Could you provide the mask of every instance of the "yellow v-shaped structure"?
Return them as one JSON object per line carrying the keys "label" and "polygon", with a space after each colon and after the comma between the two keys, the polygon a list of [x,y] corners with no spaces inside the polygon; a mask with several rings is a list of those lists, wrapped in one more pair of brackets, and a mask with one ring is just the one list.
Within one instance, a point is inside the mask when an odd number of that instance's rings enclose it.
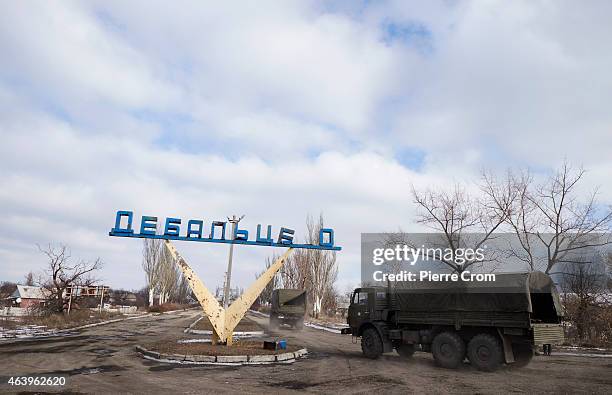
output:
{"label": "yellow v-shaped structure", "polygon": [[232,337],[233,331],[247,311],[269,282],[282,266],[293,249],[290,248],[280,257],[237,299],[225,310],[219,303],[211,292],[206,287],[193,270],[180,255],[175,247],[169,240],[165,240],[165,246],[178,264],[200,304],[204,312],[210,321],[213,327],[213,344],[220,343],[232,344]]}

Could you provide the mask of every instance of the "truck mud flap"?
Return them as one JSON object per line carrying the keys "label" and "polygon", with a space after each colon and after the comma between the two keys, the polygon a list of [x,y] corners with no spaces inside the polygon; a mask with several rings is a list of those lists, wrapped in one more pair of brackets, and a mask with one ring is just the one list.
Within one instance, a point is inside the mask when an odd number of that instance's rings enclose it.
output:
{"label": "truck mud flap", "polygon": [[503,334],[502,330],[498,328],[497,330],[500,338],[501,338],[502,342],[502,346],[504,354],[504,361],[509,364],[515,362],[514,354],[512,348],[511,340],[509,336]]}

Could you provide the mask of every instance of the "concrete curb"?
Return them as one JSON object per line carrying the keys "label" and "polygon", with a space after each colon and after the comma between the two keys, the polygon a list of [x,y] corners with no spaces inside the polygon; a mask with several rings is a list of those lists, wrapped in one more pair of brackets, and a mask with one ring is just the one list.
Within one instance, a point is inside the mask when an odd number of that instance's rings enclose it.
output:
{"label": "concrete curb", "polygon": [[273,355],[266,354],[262,355],[233,355],[221,356],[193,355],[171,354],[163,354],[145,349],[144,347],[137,345],[134,349],[142,355],[145,359],[163,363],[198,365],[218,365],[231,366],[252,365],[275,364],[279,363],[286,364],[294,363],[297,359],[305,357],[308,352],[306,348],[301,349],[295,352],[290,352]]}

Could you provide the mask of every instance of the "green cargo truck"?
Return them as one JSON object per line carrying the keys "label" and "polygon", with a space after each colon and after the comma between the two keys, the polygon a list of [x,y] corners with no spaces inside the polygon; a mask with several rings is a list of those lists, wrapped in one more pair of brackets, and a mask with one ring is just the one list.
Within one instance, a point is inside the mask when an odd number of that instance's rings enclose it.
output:
{"label": "green cargo truck", "polygon": [[300,330],[303,328],[304,318],[306,310],[306,291],[297,289],[275,289],[272,294],[271,303],[271,308],[269,320],[269,326],[272,330],[278,328],[280,324],[286,324]]}
{"label": "green cargo truck", "polygon": [[344,331],[360,338],[363,354],[370,358],[377,358],[383,353],[395,351],[402,357],[409,357],[416,351],[431,352],[437,365],[448,368],[456,368],[467,358],[472,365],[481,370],[492,371],[504,363],[520,366],[525,365],[531,360],[536,346],[563,343],[562,308],[554,284],[549,276],[540,272],[527,273],[497,274],[495,282],[427,282],[411,283],[405,288],[378,287],[356,288],[352,296],[348,316],[349,329]]}

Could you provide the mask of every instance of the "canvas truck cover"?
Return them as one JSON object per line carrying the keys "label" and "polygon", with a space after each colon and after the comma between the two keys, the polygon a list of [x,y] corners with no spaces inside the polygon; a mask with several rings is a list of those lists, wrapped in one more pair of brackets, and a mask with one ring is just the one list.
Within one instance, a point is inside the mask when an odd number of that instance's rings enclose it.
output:
{"label": "canvas truck cover", "polygon": [[496,274],[495,281],[487,282],[440,281],[436,282],[419,282],[409,283],[404,287],[398,287],[393,290],[394,307],[402,311],[427,311],[431,312],[452,311],[461,311],[533,313],[535,308],[554,309],[555,316],[562,316],[563,312],[555,285],[549,276],[541,272],[529,273],[502,273]]}
{"label": "canvas truck cover", "polygon": [[277,289],[273,291],[272,300],[272,306],[273,310],[282,312],[299,314],[305,312],[306,300],[306,291],[297,289]]}

